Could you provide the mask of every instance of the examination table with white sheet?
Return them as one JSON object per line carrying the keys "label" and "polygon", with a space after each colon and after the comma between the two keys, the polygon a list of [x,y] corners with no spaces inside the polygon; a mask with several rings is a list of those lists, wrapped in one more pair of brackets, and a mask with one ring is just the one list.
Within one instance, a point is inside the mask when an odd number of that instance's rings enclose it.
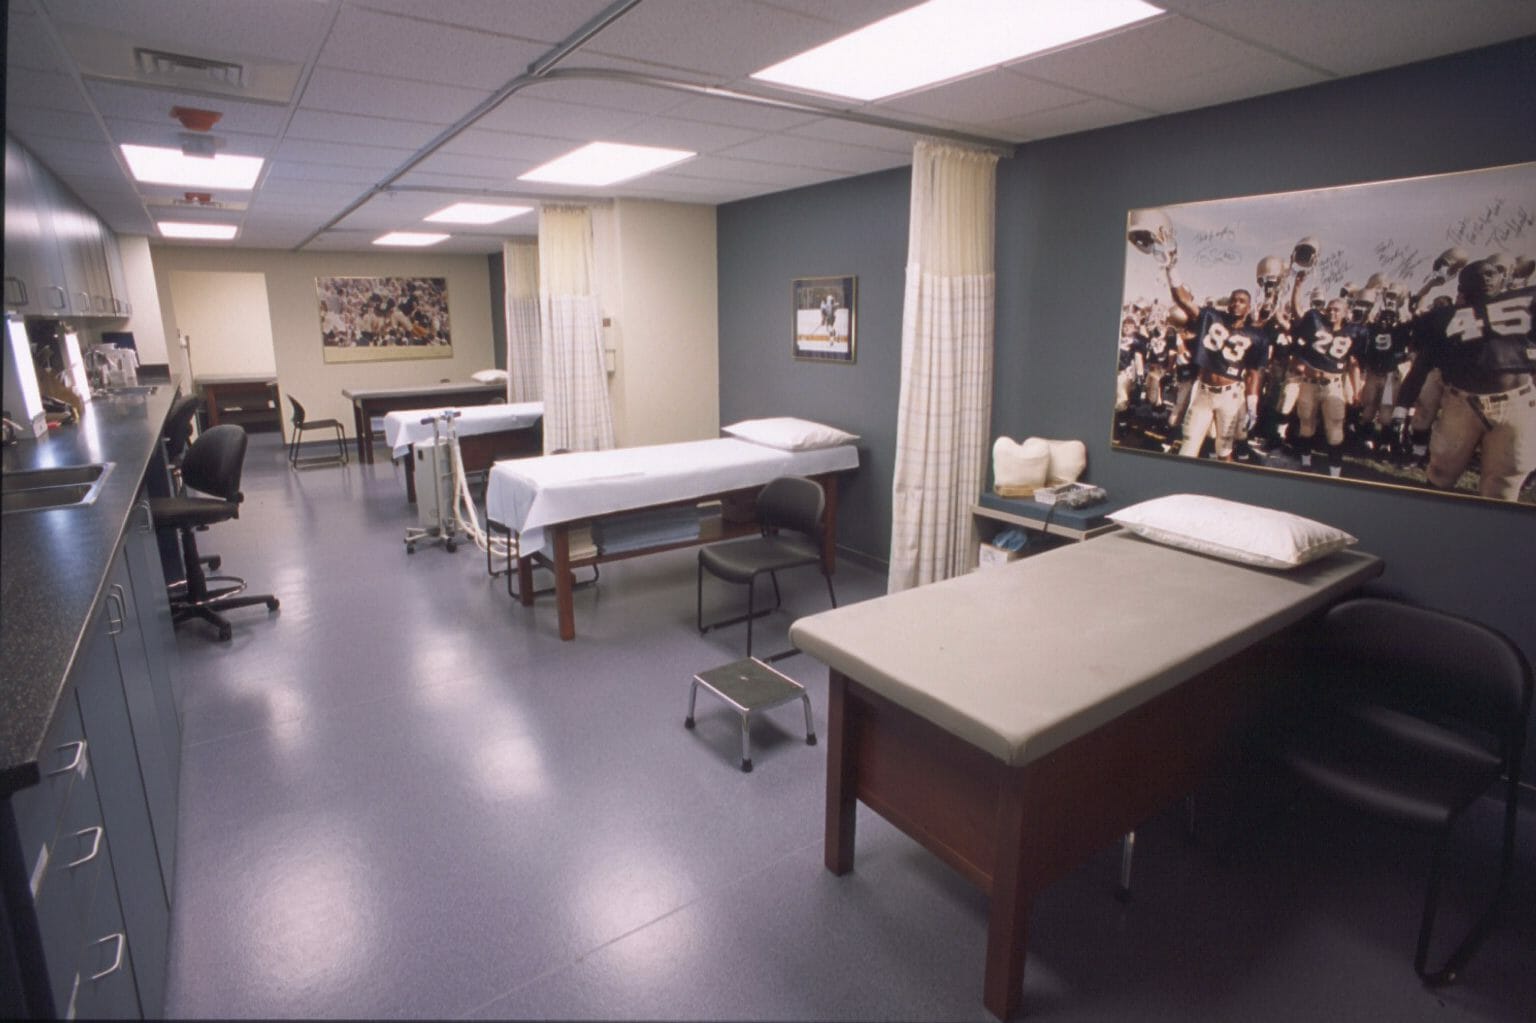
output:
{"label": "examination table with white sheet", "polygon": [[1229,754],[1235,733],[1258,716],[1284,675],[1276,669],[1288,647],[1286,631],[1381,573],[1380,558],[1346,549],[1285,572],[1233,564],[1117,532],[1009,564],[802,618],[791,626],[791,642],[830,666],[828,770],[823,860],[830,871],[842,875],[853,868],[856,802],[865,802],[990,895],[983,1001],[992,1013],[1005,1020],[1020,1007],[1029,909],[1044,887],[1187,793]]}
{"label": "examination table with white sheet", "polygon": [[[394,459],[403,461],[408,501],[416,502],[414,447],[420,445],[431,445],[443,429],[440,415],[451,408],[460,414],[453,420],[466,473],[486,472],[496,460],[541,454],[543,402],[530,402],[459,407],[455,406],[392,411],[383,416],[385,439]],[[435,432],[432,420],[438,420]]]}
{"label": "examination table with white sheet", "polygon": [[532,572],[535,561],[554,571],[561,639],[575,638],[571,569],[673,548],[711,542],[756,531],[755,521],[734,522],[712,515],[704,518],[695,537],[617,553],[581,552],[573,557],[569,538],[573,525],[603,522],[607,517],[672,506],[686,507],[712,501],[738,499],[782,475],[808,476],[821,483],[827,497],[823,557],[829,571],[833,568],[838,492],[836,474],[858,467],[858,449],[849,443],[809,450],[786,450],[728,437],[708,440],[498,461],[489,472],[486,497],[488,521],[517,538],[519,598],[524,605],[533,603]]}

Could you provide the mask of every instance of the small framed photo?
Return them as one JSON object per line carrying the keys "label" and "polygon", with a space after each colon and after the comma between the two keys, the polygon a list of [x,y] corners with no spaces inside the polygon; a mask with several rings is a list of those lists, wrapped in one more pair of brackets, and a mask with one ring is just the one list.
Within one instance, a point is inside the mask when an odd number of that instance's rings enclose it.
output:
{"label": "small framed photo", "polygon": [[794,331],[793,338],[793,354],[796,359],[850,364],[854,363],[856,354],[856,276],[836,276],[795,279],[793,284]]}

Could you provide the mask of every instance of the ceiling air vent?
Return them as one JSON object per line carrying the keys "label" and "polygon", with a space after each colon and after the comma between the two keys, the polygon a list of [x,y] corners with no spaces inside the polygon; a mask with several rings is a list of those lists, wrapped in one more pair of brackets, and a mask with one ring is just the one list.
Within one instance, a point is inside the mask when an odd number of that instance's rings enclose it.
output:
{"label": "ceiling air vent", "polygon": [[244,89],[247,84],[245,67],[241,64],[139,47],[134,50],[135,64],[142,75],[189,85],[198,82],[216,84],[225,88]]}

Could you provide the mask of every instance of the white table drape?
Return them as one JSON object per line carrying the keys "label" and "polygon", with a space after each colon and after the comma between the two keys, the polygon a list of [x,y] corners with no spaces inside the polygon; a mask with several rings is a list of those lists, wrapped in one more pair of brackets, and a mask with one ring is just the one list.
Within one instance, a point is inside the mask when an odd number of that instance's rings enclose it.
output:
{"label": "white table drape", "polygon": [[544,439],[545,452],[597,450],[614,447],[614,427],[602,349],[601,307],[596,292],[595,262],[590,208],[583,206],[546,206],[541,209],[538,247],[542,384],[541,393],[545,406]]}
{"label": "white table drape", "polygon": [[895,592],[964,573],[975,563],[977,537],[969,508],[981,491],[985,473],[991,405],[995,290],[994,266],[996,154],[923,140],[914,147],[908,258],[902,332],[902,368],[893,487],[893,521],[887,590]]}

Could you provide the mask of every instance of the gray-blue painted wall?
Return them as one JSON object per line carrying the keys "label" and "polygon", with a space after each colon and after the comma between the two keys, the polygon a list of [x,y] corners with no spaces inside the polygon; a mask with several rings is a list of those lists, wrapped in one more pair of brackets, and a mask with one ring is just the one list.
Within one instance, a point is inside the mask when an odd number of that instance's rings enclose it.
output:
{"label": "gray-blue painted wall", "polygon": [[[1258,99],[1026,145],[999,165],[997,252],[998,288],[993,435],[1083,438],[1089,445],[1089,478],[1119,495],[1146,496],[1179,491],[1207,493],[1298,512],[1347,529],[1387,562],[1383,591],[1471,616],[1502,629],[1536,657],[1536,512],[1521,508],[1113,451],[1109,447],[1114,358],[1123,272],[1125,215],[1130,208],[1459,171],[1536,159],[1536,37],[1510,44]],[[887,557],[909,175],[904,169],[730,204],[719,209],[722,422],[750,415],[794,414],[831,422],[864,435],[864,456],[840,530],[840,542],[875,558]],[[789,282],[794,276],[853,273],[859,277],[859,361],[852,367],[794,363],[789,354]]]}

